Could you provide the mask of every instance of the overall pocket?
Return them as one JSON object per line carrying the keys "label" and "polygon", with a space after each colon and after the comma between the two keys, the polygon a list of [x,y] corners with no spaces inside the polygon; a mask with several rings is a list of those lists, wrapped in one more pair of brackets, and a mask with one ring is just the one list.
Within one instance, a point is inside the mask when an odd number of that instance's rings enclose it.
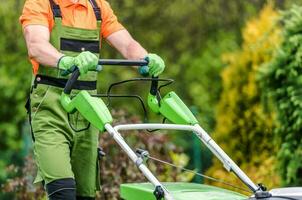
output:
{"label": "overall pocket", "polygon": [[70,128],[75,132],[81,132],[89,129],[90,128],[90,124],[77,110],[76,112],[72,114],[68,114],[68,119]]}

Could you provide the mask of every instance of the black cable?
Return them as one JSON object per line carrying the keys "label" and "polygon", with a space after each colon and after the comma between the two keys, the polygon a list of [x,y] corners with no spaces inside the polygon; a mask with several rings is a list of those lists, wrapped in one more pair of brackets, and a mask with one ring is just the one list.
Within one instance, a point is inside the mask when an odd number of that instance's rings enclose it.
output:
{"label": "black cable", "polygon": [[134,79],[130,79],[122,81],[116,82],[111,84],[108,89],[106,95],[107,93],[108,104],[109,102],[108,106],[110,106],[110,96],[112,88],[118,85],[124,84],[130,82],[135,82],[139,81],[146,82],[150,82],[154,80],[156,80],[160,82],[169,82],[158,87],[161,88],[167,86],[173,83],[175,81],[172,79],[165,79],[149,78],[132,78]]}
{"label": "black cable", "polygon": [[[117,98],[133,98],[137,99],[140,103],[143,109],[144,115],[144,122],[147,122],[148,120],[148,116],[146,107],[142,98],[140,97],[142,96],[136,95],[130,95],[114,94],[110,94],[110,97]],[[97,97],[108,97],[108,94],[98,94],[94,95],[92,95],[90,96]],[[109,107],[110,105],[109,103],[109,106],[107,102],[107,106]]]}
{"label": "black cable", "polygon": [[[149,133],[152,133],[160,130],[162,129],[147,129],[145,130]],[[166,118],[163,118],[162,124],[165,124]]]}
{"label": "black cable", "polygon": [[175,81],[171,79],[169,79],[173,81],[171,82],[169,82],[165,84],[160,85],[158,89],[158,92],[160,92],[162,88],[167,86],[173,83]]}
{"label": "black cable", "polygon": [[[172,79],[168,79],[150,78],[132,78],[134,79],[130,79],[117,82],[110,84],[110,85],[107,90],[105,97],[107,97],[107,106],[110,107],[111,105],[111,97],[118,97],[115,95],[113,94],[112,96],[111,91],[114,87],[127,83],[132,82],[140,82],[138,81],[145,82],[151,82],[155,80],[156,80],[160,82],[167,82],[167,83],[160,85],[159,88],[160,89],[169,85],[173,83],[175,81]],[[117,96],[123,97],[131,97],[139,99],[139,101],[140,101],[144,111],[144,122],[148,122],[149,121],[147,113],[146,107],[143,100],[142,100],[141,96],[137,95],[119,95]],[[160,96],[159,89],[157,92],[157,97],[159,101]],[[147,131],[149,132],[153,132],[157,130],[151,130],[153,131]],[[103,94],[102,96],[104,97]]]}

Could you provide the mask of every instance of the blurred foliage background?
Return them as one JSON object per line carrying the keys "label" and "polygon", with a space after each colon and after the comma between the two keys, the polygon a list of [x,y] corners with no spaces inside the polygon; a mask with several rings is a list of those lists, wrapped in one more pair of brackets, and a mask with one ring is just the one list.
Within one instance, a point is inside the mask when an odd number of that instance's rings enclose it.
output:
{"label": "blurred foliage background", "polygon": [[[226,151],[244,170],[252,179],[262,183],[266,183],[266,186],[271,187],[279,184],[278,176],[274,172],[275,165],[276,145],[272,142],[273,134],[273,128],[274,113],[267,113],[261,103],[262,92],[256,78],[259,70],[263,64],[270,61],[281,40],[280,33],[280,28],[276,25],[279,16],[276,10],[275,11],[271,2],[261,10],[258,16],[249,20],[244,27],[242,33],[243,40],[240,49],[234,52],[222,54],[222,60],[227,66],[221,71],[223,89],[217,107],[217,113],[216,118],[217,122],[213,136],[214,138]],[[228,176],[228,172],[221,168],[221,163],[215,160],[214,165],[209,169],[208,174],[218,177],[223,178]],[[236,182],[240,185],[240,181],[233,177],[232,182]]]}
{"label": "blurred foliage background", "polygon": [[[134,37],[147,49],[162,56],[166,60],[167,68],[163,76],[175,79],[175,84],[162,91],[175,90],[198,118],[205,129],[212,134],[217,142],[247,173],[256,182],[262,182],[271,187],[302,184],[302,138],[301,134],[302,122],[302,101],[300,88],[302,13],[301,0],[277,0],[273,1],[255,0],[244,1],[238,0],[230,1],[218,0],[214,1],[198,0],[193,1],[181,0],[168,1],[164,0],[149,1],[145,0],[108,0],[119,19]],[[32,76],[30,64],[27,59],[27,53],[18,18],[20,16],[24,0],[0,1],[0,90],[0,98],[2,105],[0,111],[0,183],[1,187],[0,198],[33,199],[43,198],[43,192],[31,184],[34,171],[34,165],[30,155],[32,145],[24,106],[29,90]],[[217,160],[210,161],[211,155],[199,142],[196,137],[183,134],[173,134],[169,136],[149,136],[142,133],[135,137],[127,135],[127,139],[132,145],[150,149],[151,153],[167,160],[240,185],[236,178],[225,171]],[[110,141],[104,136],[102,143],[108,157],[120,158],[110,162],[106,158],[102,166],[103,180],[103,199],[113,199],[117,197],[119,183],[125,181],[143,181],[134,167],[128,167],[129,161],[117,151],[117,147],[109,148]],[[105,68],[99,77],[99,92],[104,93],[110,83],[138,76],[134,70]],[[124,120],[126,115],[133,122],[138,122],[142,117],[141,109],[130,100],[118,100],[111,107],[122,109],[115,114],[118,123]],[[159,174],[162,181],[172,181],[181,180],[203,182],[200,178],[169,169],[163,169],[161,165],[150,163],[151,168]],[[113,91],[121,93],[136,93],[146,97],[148,84],[129,84]],[[104,42],[102,54],[102,58],[120,58],[119,54]],[[120,177],[112,181],[112,172],[120,172]],[[155,116],[151,116],[151,121],[161,121]]]}

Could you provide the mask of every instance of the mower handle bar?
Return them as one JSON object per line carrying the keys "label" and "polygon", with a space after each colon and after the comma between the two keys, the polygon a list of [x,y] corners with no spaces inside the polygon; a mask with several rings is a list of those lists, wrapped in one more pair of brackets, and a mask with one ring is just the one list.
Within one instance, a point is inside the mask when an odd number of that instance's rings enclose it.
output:
{"label": "mower handle bar", "polygon": [[[131,60],[113,59],[100,59],[98,63],[100,65],[105,65],[124,66],[144,66],[148,65],[148,61],[144,60]],[[79,77],[80,76],[80,72],[78,68],[77,67],[68,80],[65,86],[64,91],[65,94],[70,94],[73,87],[73,86]],[[156,95],[158,86],[158,77],[156,77],[155,80],[152,80],[150,92],[152,95]]]}
{"label": "mower handle bar", "polygon": [[132,60],[116,59],[100,59],[98,63],[100,65],[106,65],[123,66],[146,66],[148,65],[148,61],[144,60]]}

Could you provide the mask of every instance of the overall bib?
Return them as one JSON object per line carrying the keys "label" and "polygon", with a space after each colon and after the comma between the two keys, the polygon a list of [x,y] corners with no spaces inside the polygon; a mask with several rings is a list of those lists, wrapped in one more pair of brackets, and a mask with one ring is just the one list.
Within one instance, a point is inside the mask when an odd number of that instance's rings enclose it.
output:
{"label": "overall bib", "polygon": [[[68,76],[61,76],[61,72],[57,68],[40,66],[37,74],[33,79],[32,91],[30,95],[29,117],[31,122],[34,145],[34,153],[38,169],[38,174],[34,183],[42,181],[46,184],[59,179],[74,178],[76,182],[77,195],[81,196],[94,197],[97,190],[99,190],[98,163],[98,155],[97,151],[99,134],[98,130],[92,126],[78,113],[69,115],[65,112],[60,104],[60,96],[67,80]],[[99,56],[100,49],[101,17],[100,9],[94,0],[89,0],[90,4],[88,4],[94,11],[97,21],[97,29],[93,30],[88,30],[79,28],[69,27],[62,25],[62,17],[59,5],[50,0],[50,3],[54,17],[55,25],[51,33],[51,44],[67,56],[75,56],[84,51],[89,51]],[[97,72],[89,72],[85,75],[80,77],[79,81],[75,85],[73,92],[74,94],[83,89],[87,90],[91,93],[96,93],[96,86]],[[84,131],[74,131],[81,129]]]}

